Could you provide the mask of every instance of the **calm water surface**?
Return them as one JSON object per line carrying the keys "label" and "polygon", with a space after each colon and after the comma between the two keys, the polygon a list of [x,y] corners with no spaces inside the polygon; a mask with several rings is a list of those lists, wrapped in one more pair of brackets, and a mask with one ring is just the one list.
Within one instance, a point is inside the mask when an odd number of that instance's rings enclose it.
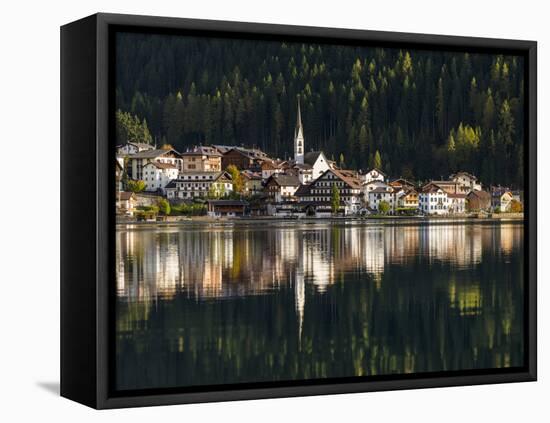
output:
{"label": "calm water surface", "polygon": [[193,224],[161,227],[119,226],[117,231],[116,389],[137,389],[321,378],[520,366],[523,362],[523,225],[519,223],[448,225],[388,225],[356,223],[243,222],[230,224]]}

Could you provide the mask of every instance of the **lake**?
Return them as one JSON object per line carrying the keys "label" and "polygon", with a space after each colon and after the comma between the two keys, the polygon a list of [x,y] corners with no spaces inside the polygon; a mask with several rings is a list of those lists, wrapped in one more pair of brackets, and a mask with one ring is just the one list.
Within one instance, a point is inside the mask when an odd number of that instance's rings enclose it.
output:
{"label": "lake", "polygon": [[122,390],[362,376],[399,374],[522,366],[524,358],[523,341],[524,229],[522,222],[445,224],[337,221],[309,222],[242,222],[226,223],[190,223],[170,225],[118,225],[116,236],[116,389]]}

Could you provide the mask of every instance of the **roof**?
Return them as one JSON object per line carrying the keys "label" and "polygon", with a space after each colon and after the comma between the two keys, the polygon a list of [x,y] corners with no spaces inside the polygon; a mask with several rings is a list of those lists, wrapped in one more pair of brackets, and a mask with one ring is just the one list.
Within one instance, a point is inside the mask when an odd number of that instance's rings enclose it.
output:
{"label": "roof", "polygon": [[477,181],[477,177],[474,175],[464,171],[460,171],[456,173],[449,176],[451,177],[448,178],[452,179],[456,177],[463,176],[465,176],[475,181]]}
{"label": "roof", "polygon": [[368,194],[373,193],[391,193],[394,191],[390,191],[384,188],[380,187],[374,189],[368,192],[370,193]]}
{"label": "roof", "polygon": [[467,195],[468,197],[475,196],[481,199],[489,200],[491,196],[488,192],[481,190],[473,190]]}
{"label": "roof", "polygon": [[372,180],[363,184],[364,186],[371,185],[380,184],[385,185],[389,185],[385,182],[380,180]]}
{"label": "roof", "polygon": [[438,185],[458,185],[458,183],[454,181],[442,180],[433,180],[428,183],[430,183]]}
{"label": "roof", "polygon": [[234,146],[218,145],[213,145],[213,147],[217,150],[222,154],[223,154],[232,149],[233,147]]}
{"label": "roof", "polygon": [[272,174],[266,183],[267,184],[271,180],[275,181],[279,186],[298,186],[300,185],[300,181],[298,177],[294,175],[280,174]]}
{"label": "roof", "polygon": [[283,163],[278,163],[272,160],[266,160],[262,162],[261,166],[262,170],[273,170],[280,169]]}
{"label": "roof", "polygon": [[431,182],[422,187],[423,188],[419,191],[421,192],[424,193],[431,193],[436,192],[439,190],[443,191],[446,195],[448,193],[444,189],[434,182]]}
{"label": "roof", "polygon": [[155,150],[151,150],[141,151],[130,156],[131,159],[153,159],[163,155],[170,152],[175,154],[179,156],[180,154],[176,151],[172,149],[168,150],[158,149],[153,149]]}
{"label": "roof", "polygon": [[495,198],[500,197],[507,194],[512,197],[513,197],[513,195],[511,191],[507,190],[503,190],[501,191],[493,191],[491,195]]}
{"label": "roof", "polygon": [[331,172],[334,174],[353,188],[357,189],[361,189],[362,185],[360,180],[350,174],[351,171],[332,169],[330,169],[325,172],[322,176],[327,172]]}
{"label": "roof", "polygon": [[301,117],[300,98],[299,94],[298,96],[297,103],[297,118],[295,132],[295,138],[298,133],[301,129],[303,131],[302,121]]}
{"label": "roof", "polygon": [[292,166],[297,169],[304,170],[311,170],[313,169],[312,166],[306,163],[303,164],[297,163]]}
{"label": "roof", "polygon": [[127,201],[131,199],[131,198],[135,198],[134,192],[122,191],[118,193],[118,195],[121,201]]}
{"label": "roof", "polygon": [[417,190],[414,188],[410,187],[406,187],[401,190],[403,191],[405,195],[413,194],[417,194]]}
{"label": "roof", "polygon": [[230,153],[231,151],[235,151],[251,159],[256,159],[267,160],[268,158],[267,154],[260,150],[255,148],[249,149],[251,148],[239,147],[234,146],[228,149],[223,153],[224,155]]}
{"label": "roof", "polygon": [[222,155],[216,148],[209,146],[195,146],[197,147],[180,154],[183,156],[204,155],[214,157],[222,157]]}
{"label": "roof", "polygon": [[151,165],[152,165],[160,169],[176,169],[178,168],[174,165],[170,163],[166,163],[155,161],[153,161],[148,163],[144,166]]}
{"label": "roof", "polygon": [[173,188],[173,189],[177,188],[176,183],[179,180],[177,179],[172,179],[174,180],[170,180],[168,184],[165,187],[165,189],[168,189]]}
{"label": "roof", "polygon": [[155,147],[156,146],[146,143],[144,143],[138,142],[129,141],[123,144],[120,144],[116,146],[117,149],[125,147],[128,145],[132,145],[138,148],[139,149],[154,149]]}
{"label": "roof", "polygon": [[359,182],[357,171],[353,170],[341,169],[337,169],[340,173],[346,177],[357,179]]}
{"label": "roof", "polygon": [[307,184],[309,185],[300,185],[294,194],[296,196],[301,196],[309,194],[311,186],[311,184]]}
{"label": "roof", "polygon": [[377,168],[374,168],[370,169],[367,173],[367,174],[372,172],[375,171],[383,176],[386,176],[384,172],[383,172]]}
{"label": "roof", "polygon": [[465,198],[467,197],[466,194],[458,194],[448,193],[447,196],[449,198]]}
{"label": "roof", "polygon": [[322,151],[309,151],[311,152],[306,152],[304,156],[304,163],[308,164],[312,166],[314,165],[320,155],[324,155]]}
{"label": "roof", "polygon": [[401,186],[405,185],[409,186],[414,187],[417,185],[403,178],[399,178],[390,182],[390,185],[394,186],[397,185],[401,185]]}
{"label": "roof", "polygon": [[194,175],[199,176],[214,175],[219,176],[220,173],[224,173],[227,171],[190,171],[186,170],[186,171],[181,172],[181,175]]}
{"label": "roof", "polygon": [[128,142],[128,144],[131,144],[139,148],[152,149],[154,149],[154,146],[148,143],[134,142]]}
{"label": "roof", "polygon": [[214,205],[237,206],[248,206],[249,204],[247,201],[243,200],[207,200],[207,203]]}
{"label": "roof", "polygon": [[[185,172],[181,173],[179,177],[170,181],[166,187],[167,188],[176,188],[176,182],[183,183],[208,182],[217,182],[220,178],[224,177],[230,181],[232,180],[231,176],[228,172],[224,171],[218,172]],[[213,178],[205,179],[186,179],[182,178],[182,175],[188,175],[190,174],[200,176],[206,175],[213,176]]]}
{"label": "roof", "polygon": [[242,171],[241,174],[244,178],[246,178],[250,180],[262,180],[262,176],[256,172],[248,171],[250,170],[244,170],[246,171]]}

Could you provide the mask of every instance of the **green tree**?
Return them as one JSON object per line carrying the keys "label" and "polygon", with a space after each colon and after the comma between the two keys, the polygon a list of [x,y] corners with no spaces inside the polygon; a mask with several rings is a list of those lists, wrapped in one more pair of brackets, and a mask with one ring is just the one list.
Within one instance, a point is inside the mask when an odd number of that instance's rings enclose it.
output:
{"label": "green tree", "polygon": [[117,144],[124,144],[129,142],[152,143],[152,137],[150,133],[145,119],[141,120],[136,115],[132,116],[129,112],[124,112],[120,109],[115,112],[116,118],[116,140]]}
{"label": "green tree", "polygon": [[334,184],[332,185],[331,202],[331,210],[333,215],[337,214],[340,208],[340,193],[338,187]]}
{"label": "green tree", "polygon": [[382,170],[382,161],[380,153],[378,150],[376,150],[373,161],[373,167],[377,169]]}
{"label": "green tree", "polygon": [[339,165],[341,169],[345,168],[345,161],[344,154],[342,153],[340,153],[339,160]]}
{"label": "green tree", "polygon": [[166,199],[162,198],[158,200],[157,204],[160,213],[166,216],[170,215],[171,211],[171,207],[169,202]]}
{"label": "green tree", "polygon": [[[129,33],[120,36],[115,95],[117,114],[116,138],[119,145],[127,141],[169,143],[179,152],[198,144],[241,144],[246,147],[257,147],[274,157],[285,159],[293,155],[292,135],[296,122],[296,97],[302,95],[302,116],[308,150],[321,150],[329,157],[339,158],[341,151],[346,155],[345,167],[356,170],[374,164],[375,150],[380,150],[384,172],[402,175],[407,170],[422,180],[452,173],[452,166],[475,173],[485,184],[498,183],[521,187],[524,164],[524,63],[516,57],[503,55],[471,55],[455,52],[403,51],[302,43],[260,43],[231,39],[157,37],[139,38]],[[455,132],[455,164],[448,154],[448,137],[453,128]],[[480,147],[472,148],[472,131],[475,139],[480,128]],[[465,143],[459,142],[457,130],[462,123]],[[197,55],[196,51],[208,51],[208,55]],[[211,66],[221,62],[225,66]]]}
{"label": "green tree", "polygon": [[233,190],[236,193],[240,194],[243,192],[244,186],[244,181],[240,172],[238,168],[234,165],[229,165],[226,170],[230,175],[232,180]]}
{"label": "green tree", "polygon": [[382,214],[387,214],[390,210],[390,204],[387,202],[382,200],[379,204],[379,212]]}
{"label": "green tree", "polygon": [[135,193],[143,192],[146,187],[146,185],[144,181],[140,180],[127,180],[127,190]]}

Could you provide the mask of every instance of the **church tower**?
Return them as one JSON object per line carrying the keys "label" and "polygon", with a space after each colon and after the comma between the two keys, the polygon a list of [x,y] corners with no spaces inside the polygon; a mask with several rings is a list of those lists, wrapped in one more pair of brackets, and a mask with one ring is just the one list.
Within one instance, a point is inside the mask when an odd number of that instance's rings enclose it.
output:
{"label": "church tower", "polygon": [[303,129],[301,117],[300,102],[299,95],[298,100],[297,119],[294,137],[294,159],[296,164],[304,164],[304,150],[305,150]]}

